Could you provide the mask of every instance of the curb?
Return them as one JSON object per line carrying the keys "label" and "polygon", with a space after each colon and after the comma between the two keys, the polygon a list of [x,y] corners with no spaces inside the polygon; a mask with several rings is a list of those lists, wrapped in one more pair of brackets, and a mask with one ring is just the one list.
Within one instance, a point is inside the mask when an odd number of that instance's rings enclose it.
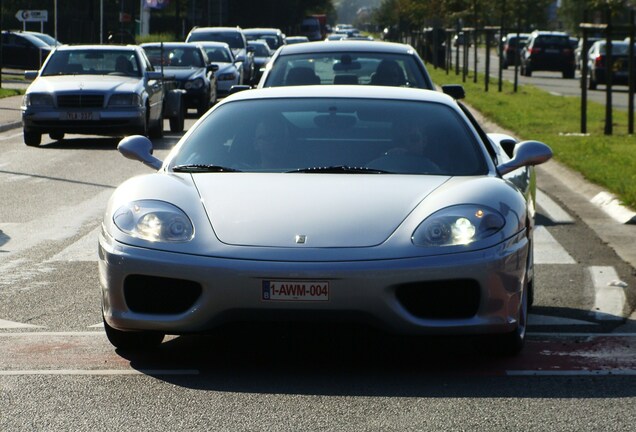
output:
{"label": "curb", "polygon": [[16,121],[12,122],[3,124],[0,125],[0,132],[4,132],[12,129],[16,129],[22,127],[22,122],[20,121]]}

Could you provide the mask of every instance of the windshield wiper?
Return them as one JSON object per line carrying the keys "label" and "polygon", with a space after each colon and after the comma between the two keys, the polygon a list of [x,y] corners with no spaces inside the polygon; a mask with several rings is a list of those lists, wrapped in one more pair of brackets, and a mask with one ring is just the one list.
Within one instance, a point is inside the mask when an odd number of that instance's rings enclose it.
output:
{"label": "windshield wiper", "polygon": [[187,172],[191,173],[202,172],[240,172],[242,171],[237,169],[211,164],[185,164],[183,165],[176,165],[171,169],[175,172]]}
{"label": "windshield wiper", "polygon": [[339,166],[316,167],[303,168],[290,171],[287,173],[339,173],[362,174],[390,174],[391,172],[383,170],[371,168],[363,167],[355,167],[344,165],[337,165]]}

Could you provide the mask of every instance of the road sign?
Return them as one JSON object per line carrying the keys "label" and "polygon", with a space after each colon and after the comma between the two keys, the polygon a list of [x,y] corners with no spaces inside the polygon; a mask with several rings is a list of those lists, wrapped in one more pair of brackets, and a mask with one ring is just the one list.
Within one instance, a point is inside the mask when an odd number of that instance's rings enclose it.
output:
{"label": "road sign", "polygon": [[15,16],[19,21],[24,22],[48,22],[48,10],[19,10]]}

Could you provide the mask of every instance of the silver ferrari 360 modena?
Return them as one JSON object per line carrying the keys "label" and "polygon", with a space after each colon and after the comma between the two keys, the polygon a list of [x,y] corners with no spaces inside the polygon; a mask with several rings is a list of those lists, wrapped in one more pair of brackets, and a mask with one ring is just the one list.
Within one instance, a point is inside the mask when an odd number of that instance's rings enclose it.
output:
{"label": "silver ferrari 360 modena", "polygon": [[251,90],[231,95],[213,108],[188,131],[163,162],[152,156],[152,143],[143,136],[127,137],[118,144],[121,153],[157,171],[130,179],[119,186],[108,203],[99,240],[99,264],[105,330],[112,345],[126,350],[159,345],[165,336],[202,332],[236,321],[353,321],[399,334],[430,335],[473,334],[495,337],[503,353],[516,354],[523,346],[533,287],[533,245],[535,178],[533,166],[547,161],[553,154],[547,145],[534,141],[517,142],[505,134],[486,135],[463,105],[441,92],[418,89],[358,85],[354,86],[302,86]]}

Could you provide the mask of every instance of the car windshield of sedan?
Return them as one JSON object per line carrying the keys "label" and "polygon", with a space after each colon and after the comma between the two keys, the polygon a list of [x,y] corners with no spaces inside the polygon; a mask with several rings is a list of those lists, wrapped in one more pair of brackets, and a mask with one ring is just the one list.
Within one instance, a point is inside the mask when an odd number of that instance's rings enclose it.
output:
{"label": "car windshield of sedan", "polygon": [[112,50],[87,49],[85,50],[59,50],[52,53],[42,72],[41,76],[64,75],[114,75],[123,76],[140,77],[141,73],[135,51]]}
{"label": "car windshield of sedan", "polygon": [[160,68],[162,65],[162,57],[163,59],[163,67],[176,67],[180,68],[203,67],[204,65],[204,61],[197,49],[186,47],[173,48],[165,47],[143,47],[152,65],[156,68]]}
{"label": "car windshield of sedan", "polygon": [[484,154],[473,131],[469,127],[465,119],[452,109],[440,103],[371,99],[315,98],[237,100],[220,106],[198,124],[179,146],[168,166],[175,172],[241,172],[390,174],[485,175],[488,170]]}
{"label": "car windshield of sedan", "polygon": [[245,41],[238,32],[192,32],[187,41],[188,42],[205,41],[209,41],[222,42],[227,43],[231,49],[241,49],[245,48]]}
{"label": "car windshield of sedan", "polygon": [[232,56],[231,52],[227,49],[223,48],[213,48],[204,46],[204,51],[205,49],[207,55],[210,62],[227,63],[232,63]]}
{"label": "car windshield of sedan", "polygon": [[372,52],[366,53],[317,53],[279,56],[272,65],[272,69],[267,78],[264,87],[325,84],[363,84],[427,88],[423,75],[413,56]]}

